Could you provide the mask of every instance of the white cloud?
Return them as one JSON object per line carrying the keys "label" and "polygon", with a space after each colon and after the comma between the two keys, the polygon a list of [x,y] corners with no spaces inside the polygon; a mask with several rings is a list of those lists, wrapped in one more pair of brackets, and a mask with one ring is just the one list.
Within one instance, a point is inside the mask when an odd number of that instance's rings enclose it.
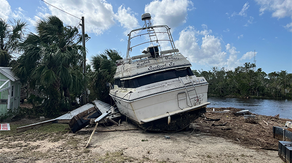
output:
{"label": "white cloud", "polygon": [[202,60],[203,63],[209,64],[217,67],[221,67],[224,66],[223,64],[225,56],[226,56],[226,52],[222,51],[221,50],[221,44],[220,39],[212,35],[205,35],[202,39],[202,43],[201,47],[202,53],[204,57]]}
{"label": "white cloud", "polygon": [[145,6],[145,13],[149,13],[152,15],[153,23],[153,24],[158,25],[165,25],[165,24],[172,28],[174,28],[186,22],[187,16],[187,12],[193,5],[192,1],[186,0],[155,0]]}
{"label": "white cloud", "polygon": [[[46,0],[46,2],[50,3],[50,4],[59,8],[71,14],[71,15],[67,14],[62,11],[51,6],[46,4],[48,7],[52,15],[56,15],[59,18],[67,25],[73,26],[77,26],[80,22],[82,16],[84,16],[86,32],[89,33],[91,32],[97,34],[101,34],[115,24],[114,18],[114,14],[113,10],[112,5],[108,3],[104,0],[92,0],[82,1],[74,0],[74,2],[71,1],[73,0]],[[44,16],[48,15],[48,13],[41,12],[39,15]],[[70,16],[73,15],[77,17]]]}
{"label": "white cloud", "polygon": [[[20,7],[17,8],[13,11],[12,11],[10,6],[8,2],[5,0],[0,0],[0,20],[1,18],[6,21],[10,20],[10,21],[14,22],[14,20],[21,20],[23,22],[27,22],[24,20],[29,20],[29,18],[28,18],[23,14],[24,10]],[[31,27],[29,23],[24,30],[24,33],[26,33],[26,29],[29,28],[29,30],[32,26]]]}
{"label": "white cloud", "polygon": [[237,54],[241,53],[240,52],[235,50],[237,49],[233,46],[232,46],[228,43],[226,46],[226,50],[229,54],[229,56],[225,64],[227,70],[229,70],[233,69],[241,64],[239,60],[237,58]]}
{"label": "white cloud", "polygon": [[[250,6],[248,2],[246,2],[243,6],[240,12],[239,13],[235,12],[234,12],[230,15],[229,20],[231,17],[238,16],[247,17],[247,13],[246,13],[248,9]],[[246,27],[251,24],[253,24],[254,17],[250,16],[249,15],[249,19],[248,19],[246,24],[243,26],[247,26]],[[243,18],[246,19],[248,18]],[[228,13],[227,15],[229,15]]]}
{"label": "white cloud", "polygon": [[3,20],[7,20],[10,13],[11,12],[11,8],[9,4],[6,0],[0,0],[0,10],[1,10],[0,14],[0,18],[5,19]]}
{"label": "white cloud", "polygon": [[229,43],[225,46],[226,48],[226,50],[228,50],[232,47],[231,46]]}
{"label": "white cloud", "polygon": [[224,29],[223,32],[229,32],[230,30],[228,27],[225,31]]}
{"label": "white cloud", "polygon": [[203,24],[201,25],[204,30],[200,31],[196,31],[196,34],[201,35],[208,35],[212,33],[212,30],[208,30],[208,29],[207,25]]}
{"label": "white cloud", "polygon": [[246,2],[241,10],[238,14],[238,15],[242,16],[246,16],[246,12],[249,7],[249,3],[247,2]]}
{"label": "white cloud", "polygon": [[206,64],[214,66],[221,66],[226,54],[225,52],[221,51],[221,44],[220,39],[212,35],[204,35],[204,37],[202,37],[202,42],[201,47],[198,43],[196,36],[201,34],[205,32],[197,31],[191,26],[187,27],[187,28],[180,32],[180,35],[179,40],[175,41],[175,43],[177,47],[183,55],[187,57],[190,61],[195,63]]}
{"label": "white cloud", "polygon": [[261,6],[260,9],[260,15],[264,14],[264,13],[266,10],[274,12],[272,14],[273,17],[281,18],[285,18],[283,17],[290,16],[291,18],[292,12],[292,1],[290,0],[254,0]]}
{"label": "white cloud", "polygon": [[[247,11],[249,7],[249,3],[247,1],[243,6],[240,12],[239,13],[235,12],[233,12],[229,18],[232,17],[236,16],[237,15],[242,16],[246,17],[244,16],[247,16],[246,11]],[[225,14],[230,15],[228,13]]]}
{"label": "white cloud", "polygon": [[292,32],[292,22],[289,24],[288,24],[285,26],[284,27],[291,32]]}
{"label": "white cloud", "polygon": [[[211,34],[211,30],[207,33],[201,32],[207,29],[207,28],[201,31],[197,30],[194,27],[190,26],[180,32],[179,39],[175,41],[176,46],[182,54],[188,58],[190,62],[198,64],[205,65],[213,67],[224,67],[227,69],[231,70],[243,64],[242,62],[245,60],[250,59],[249,53],[244,55],[241,59],[238,59],[240,52],[236,50],[236,48],[228,43],[225,45],[225,49],[222,49],[222,43],[223,41],[219,38]],[[204,25],[203,27],[208,27]],[[203,37],[199,36],[203,35]]]}
{"label": "white cloud", "polygon": [[247,25],[253,24],[254,17],[250,16],[248,21],[247,22],[244,26],[249,26]]}
{"label": "white cloud", "polygon": [[235,13],[234,11],[229,18],[237,15],[236,11]]}
{"label": "white cloud", "polygon": [[243,34],[242,34],[238,36],[238,40],[239,39],[243,37]]}
{"label": "white cloud", "polygon": [[[82,1],[74,0],[74,4],[71,0],[46,0],[50,5],[46,4],[46,7],[38,8],[41,10],[34,19],[28,20],[35,24],[39,20],[47,17],[51,15],[55,15],[61,19],[66,25],[74,26],[78,26],[80,22],[81,17],[84,16],[85,22],[85,28],[86,33],[94,33],[97,35],[101,34],[105,31],[112,27],[117,20],[121,25],[122,27],[126,29],[125,34],[127,34],[130,30],[139,26],[137,19],[135,17],[135,13],[132,13],[131,8],[125,8],[124,6],[120,6],[116,14],[113,11],[112,5],[105,0],[92,0]],[[51,5],[55,6],[69,13],[68,15],[62,11],[51,6]]]}
{"label": "white cloud", "polygon": [[185,57],[187,57],[190,61],[191,62],[196,62],[205,57],[203,56],[201,56],[200,49],[199,45],[198,45],[196,37],[195,38],[196,30],[191,26],[188,27],[180,32],[180,35],[179,40],[175,41],[176,46]]}
{"label": "white cloud", "polygon": [[25,19],[25,20],[29,19],[23,14],[24,10],[20,7],[19,6],[16,10],[11,13],[11,15],[14,19],[19,20]]}
{"label": "white cloud", "polygon": [[118,11],[115,15],[115,17],[121,24],[125,29],[126,27],[126,31],[123,33],[126,35],[133,29],[137,28],[138,27],[139,27],[138,21],[135,17],[134,14],[131,14],[131,9],[129,8],[126,9],[124,6],[120,6],[118,9]]}
{"label": "white cloud", "polygon": [[257,53],[258,52],[251,51],[246,53],[239,59],[242,60],[249,60],[253,58]]}
{"label": "white cloud", "polygon": [[[289,17],[292,19],[292,1],[290,0],[255,0],[260,6],[260,15],[263,15],[265,11],[271,11],[272,13],[272,17],[280,18]],[[292,32],[292,23],[290,23],[285,26],[284,27],[291,32]]]}

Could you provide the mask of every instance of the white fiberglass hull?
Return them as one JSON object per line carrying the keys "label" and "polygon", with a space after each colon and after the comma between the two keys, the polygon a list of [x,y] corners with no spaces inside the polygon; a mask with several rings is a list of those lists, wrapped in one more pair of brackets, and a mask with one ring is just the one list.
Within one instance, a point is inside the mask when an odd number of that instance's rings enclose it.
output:
{"label": "white fiberglass hull", "polygon": [[115,89],[111,90],[110,96],[113,98],[120,112],[127,117],[141,124],[154,121],[162,118],[167,117],[186,112],[195,110],[210,104],[207,102],[207,98],[208,82],[202,82],[185,85],[181,85],[177,80],[171,82],[159,84],[154,84],[150,87],[138,89],[124,90]]}

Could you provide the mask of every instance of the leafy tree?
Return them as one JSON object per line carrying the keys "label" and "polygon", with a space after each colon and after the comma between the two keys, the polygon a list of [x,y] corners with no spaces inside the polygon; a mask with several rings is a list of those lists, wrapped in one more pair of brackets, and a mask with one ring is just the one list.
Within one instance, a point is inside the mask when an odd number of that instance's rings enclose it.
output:
{"label": "leafy tree", "polygon": [[106,102],[110,102],[109,92],[109,88],[106,83],[113,83],[113,79],[116,69],[116,64],[115,64],[117,60],[122,59],[118,53],[118,52],[114,50],[108,49],[102,54],[97,55],[92,58],[93,67],[94,71],[90,73],[90,87],[93,92],[91,95],[91,99],[96,98]]}
{"label": "leafy tree", "polygon": [[37,34],[30,33],[25,41],[20,46],[23,53],[19,58],[13,68],[13,70],[23,83],[28,85],[32,90],[38,90],[38,95],[44,98],[44,102],[42,104],[44,111],[47,116],[56,116],[61,109],[65,108],[70,109],[71,103],[75,98],[80,96],[84,86],[85,78],[82,72],[82,65],[84,49],[80,44],[82,39],[81,38],[76,27],[64,26],[62,21],[55,16],[52,16],[47,19],[40,21],[37,26]]}
{"label": "leafy tree", "polygon": [[14,25],[10,25],[5,22],[4,20],[0,19],[0,67],[5,67],[9,66],[9,64],[12,58],[11,54],[16,50],[17,50],[19,43],[23,40],[24,34],[23,34],[26,23],[19,21],[21,20],[15,21]]}
{"label": "leafy tree", "polygon": [[276,72],[272,72],[268,74],[264,73],[261,68],[258,68],[256,72],[255,69],[256,65],[252,63],[246,63],[242,66],[238,66],[234,71],[227,71],[223,68],[219,69],[215,67],[210,71],[200,71],[192,70],[198,76],[203,76],[209,83],[209,89],[208,94],[212,96],[231,96],[246,98],[252,97],[257,98],[271,98],[280,99],[278,98],[287,99],[292,99],[292,74],[288,74],[286,71]]}

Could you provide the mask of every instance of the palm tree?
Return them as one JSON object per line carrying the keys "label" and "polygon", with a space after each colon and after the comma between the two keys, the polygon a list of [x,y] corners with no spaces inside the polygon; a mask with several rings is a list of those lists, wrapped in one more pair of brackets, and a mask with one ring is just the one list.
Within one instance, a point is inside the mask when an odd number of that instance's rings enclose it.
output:
{"label": "palm tree", "polygon": [[55,16],[52,16],[45,20],[40,21],[37,26],[37,34],[30,33],[25,41],[21,45],[21,50],[23,51],[23,55],[19,58],[13,69],[16,74],[21,78],[23,83],[29,83],[29,86],[33,89],[38,89],[38,90],[44,98],[43,106],[46,115],[53,116],[57,114],[61,107],[64,107],[63,103],[67,106],[71,106],[70,103],[75,97],[79,96],[84,88],[84,84],[85,80],[84,75],[82,72],[82,65],[84,49],[80,44],[82,39],[81,38],[76,27],[65,27],[60,19]]}
{"label": "palm tree", "polygon": [[90,82],[91,80],[90,86],[93,92],[93,94],[91,94],[91,98],[96,98],[106,102],[110,102],[109,92],[109,88],[105,85],[108,83],[113,83],[113,79],[116,69],[116,64],[115,64],[117,60],[122,59],[116,50],[105,50],[105,52],[104,53],[93,57],[92,60],[94,72],[91,73],[90,78]]}
{"label": "palm tree", "polygon": [[22,40],[24,36],[23,32],[26,25],[26,23],[19,21],[21,20],[15,21],[15,24],[10,26],[4,20],[0,19],[0,67],[5,67],[9,66],[9,64],[12,58],[11,54],[17,49],[19,44]]}

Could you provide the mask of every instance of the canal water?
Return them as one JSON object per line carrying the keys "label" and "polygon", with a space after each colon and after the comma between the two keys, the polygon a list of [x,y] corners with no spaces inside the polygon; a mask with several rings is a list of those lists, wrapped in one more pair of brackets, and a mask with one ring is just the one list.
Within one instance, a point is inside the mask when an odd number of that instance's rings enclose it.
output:
{"label": "canal water", "polygon": [[208,101],[212,103],[206,107],[213,108],[226,108],[230,107],[249,110],[251,112],[256,114],[272,116],[279,114],[280,118],[285,118],[292,119],[292,100],[281,100],[261,99],[250,99],[230,98],[210,97],[209,96]]}

